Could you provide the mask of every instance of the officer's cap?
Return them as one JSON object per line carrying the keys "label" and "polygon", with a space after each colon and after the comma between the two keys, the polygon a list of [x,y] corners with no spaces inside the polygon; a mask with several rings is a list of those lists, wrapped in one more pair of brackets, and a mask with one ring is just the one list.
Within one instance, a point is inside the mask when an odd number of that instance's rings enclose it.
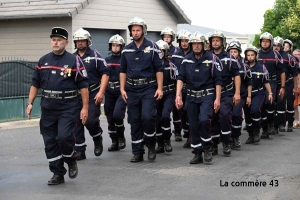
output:
{"label": "officer's cap", "polygon": [[65,29],[61,27],[53,27],[51,33],[50,38],[55,37],[53,36],[58,36],[63,38],[67,40],[68,40],[68,31]]}

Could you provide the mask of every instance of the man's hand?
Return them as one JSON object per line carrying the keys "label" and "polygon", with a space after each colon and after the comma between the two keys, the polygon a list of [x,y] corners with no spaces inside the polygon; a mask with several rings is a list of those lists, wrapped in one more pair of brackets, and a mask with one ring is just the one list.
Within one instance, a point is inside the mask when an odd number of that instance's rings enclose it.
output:
{"label": "man's hand", "polygon": [[158,100],[162,98],[163,96],[163,91],[161,89],[157,89],[155,93],[154,97],[158,97],[155,99]]}
{"label": "man's hand", "polygon": [[293,88],[293,92],[296,97],[298,94],[298,89],[297,88]]}
{"label": "man's hand", "polygon": [[177,95],[175,99],[175,105],[178,110],[180,110],[183,106],[183,104],[181,96]]}
{"label": "man's hand", "polygon": [[285,89],[283,88],[281,88],[279,94],[282,100],[284,97],[285,93]]}
{"label": "man's hand", "polygon": [[233,97],[233,102],[236,106],[237,105],[240,103],[240,94],[236,94],[236,92]]}
{"label": "man's hand", "polygon": [[95,104],[98,105],[102,102],[104,95],[103,93],[98,92],[95,97],[94,100],[95,100]]}
{"label": "man's hand", "polygon": [[29,104],[26,109],[26,111],[29,121],[31,119],[31,115],[32,107],[34,107],[30,104]]}
{"label": "man's hand", "polygon": [[248,108],[251,104],[251,97],[248,96],[246,100],[246,105],[248,105]]}
{"label": "man's hand", "polygon": [[121,94],[122,98],[123,99],[126,104],[127,102],[128,97],[126,91],[125,90],[121,90]]}
{"label": "man's hand", "polygon": [[83,126],[86,122],[88,117],[88,109],[84,108],[83,107],[80,113],[80,118],[82,121]]}
{"label": "man's hand", "polygon": [[217,100],[217,98],[214,102],[214,112],[217,113],[219,111],[220,107],[220,100]]}

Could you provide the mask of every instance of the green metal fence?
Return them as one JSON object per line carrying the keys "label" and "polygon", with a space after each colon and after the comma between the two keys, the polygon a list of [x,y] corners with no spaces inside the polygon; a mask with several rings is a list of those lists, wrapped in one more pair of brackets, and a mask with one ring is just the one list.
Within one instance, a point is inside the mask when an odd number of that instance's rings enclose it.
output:
{"label": "green metal fence", "polygon": [[[32,62],[28,62],[24,60],[16,58],[4,58],[0,64],[0,121],[6,121],[22,119],[26,118],[27,116],[25,112],[26,106],[28,99],[28,95],[31,83],[31,78],[36,65],[36,63]],[[35,101],[32,113],[33,117],[40,117],[40,98],[41,100],[40,93]]]}

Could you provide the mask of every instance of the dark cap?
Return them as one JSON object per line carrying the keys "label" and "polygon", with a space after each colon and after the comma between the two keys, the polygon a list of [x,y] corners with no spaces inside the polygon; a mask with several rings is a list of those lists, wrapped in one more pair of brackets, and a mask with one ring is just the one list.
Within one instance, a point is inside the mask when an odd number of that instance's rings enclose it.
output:
{"label": "dark cap", "polygon": [[67,40],[68,40],[68,31],[65,29],[61,27],[53,27],[51,33],[50,38],[55,37],[53,36],[58,36],[63,38]]}

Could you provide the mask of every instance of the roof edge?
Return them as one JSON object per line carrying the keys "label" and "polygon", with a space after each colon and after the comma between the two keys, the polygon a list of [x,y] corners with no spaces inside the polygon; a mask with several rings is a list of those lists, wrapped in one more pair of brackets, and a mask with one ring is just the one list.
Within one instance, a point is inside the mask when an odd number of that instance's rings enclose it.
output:
{"label": "roof edge", "polygon": [[188,17],[176,2],[175,0],[163,0],[163,1],[170,9],[178,18],[178,24],[191,24],[191,20]]}

